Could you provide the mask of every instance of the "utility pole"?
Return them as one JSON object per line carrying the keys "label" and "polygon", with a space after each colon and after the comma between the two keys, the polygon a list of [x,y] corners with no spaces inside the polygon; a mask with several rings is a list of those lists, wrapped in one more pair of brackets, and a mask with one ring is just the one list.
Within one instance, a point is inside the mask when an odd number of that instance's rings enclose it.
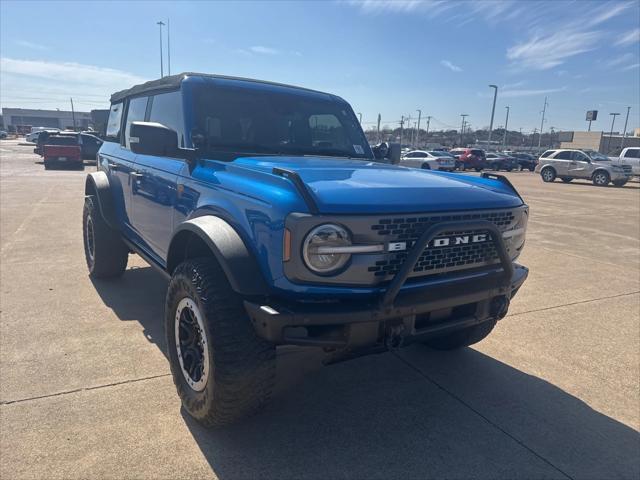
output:
{"label": "utility pole", "polygon": [[425,137],[425,142],[429,141],[428,140],[428,135],[429,131],[430,121],[432,117],[431,116],[427,116],[427,125]]}
{"label": "utility pole", "polygon": [[462,145],[463,139],[464,129],[466,117],[470,115],[466,114],[461,114],[462,120],[460,134],[460,145]]}
{"label": "utility pole", "polygon": [[608,154],[610,149],[611,140],[613,132],[614,124],[616,116],[620,115],[620,113],[610,113],[610,114],[612,117],[612,121],[610,133],[609,138],[607,144],[607,148],[606,152],[603,153]]}
{"label": "utility pole", "polygon": [[522,146],[524,144],[524,140],[522,136],[522,127],[519,128],[520,136],[520,142]]}
{"label": "utility pole", "polygon": [[496,85],[489,85],[490,88],[494,88],[494,96],[492,110],[490,124],[488,136],[487,147],[488,148],[490,147],[490,143],[491,141],[493,124],[494,120],[495,108],[497,97],[498,86]]}
{"label": "utility pole", "polygon": [[162,40],[162,28],[165,24],[164,22],[160,21],[156,24],[160,26],[159,27],[160,37],[159,35],[160,43],[160,60],[161,74],[161,78],[164,76],[163,71],[163,61]]}
{"label": "utility pole", "polygon": [[531,147],[532,149],[534,144],[535,139],[536,131],[537,133],[537,128],[534,128],[532,136]]}
{"label": "utility pole", "polygon": [[404,121],[404,116],[401,117],[400,126],[400,147],[402,148],[403,129]]}
{"label": "utility pole", "polygon": [[71,104],[72,115],[73,127],[74,131],[76,131],[76,123],[74,107],[72,98],[70,98]]}
{"label": "utility pole", "polygon": [[553,148],[553,136],[555,127],[551,126],[550,129],[549,147],[548,147],[549,149]]}
{"label": "utility pole", "polygon": [[380,129],[381,119],[381,115],[379,112],[377,119],[377,142],[379,145],[380,141]]}
{"label": "utility pole", "polygon": [[543,129],[543,125],[545,120],[546,108],[548,104],[547,101],[547,97],[545,96],[544,106],[543,107],[541,123],[540,134],[538,142],[538,149],[540,149]]}
{"label": "utility pole", "polygon": [[629,114],[631,108],[629,105],[627,108],[627,112],[624,126],[624,130],[621,142],[621,146],[620,147],[621,149],[624,148],[624,145],[626,137],[627,126],[628,122]]}
{"label": "utility pole", "polygon": [[171,20],[167,19],[167,43],[168,63],[168,73],[169,77],[171,75],[170,46],[170,21]]}
{"label": "utility pole", "polygon": [[504,133],[503,140],[503,150],[506,146],[507,132],[509,116],[510,108],[510,106],[506,106],[506,117]]}
{"label": "utility pole", "polygon": [[422,113],[420,109],[417,109],[418,114],[419,112],[417,127],[417,131],[416,135],[415,140],[416,145],[419,145],[420,124],[421,118],[421,113]]}

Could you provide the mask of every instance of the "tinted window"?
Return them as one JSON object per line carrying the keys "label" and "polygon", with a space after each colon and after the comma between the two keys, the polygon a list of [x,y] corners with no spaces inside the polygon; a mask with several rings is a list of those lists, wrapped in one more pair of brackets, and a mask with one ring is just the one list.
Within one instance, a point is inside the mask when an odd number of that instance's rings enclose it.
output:
{"label": "tinted window", "polygon": [[107,125],[106,132],[106,136],[108,139],[118,141],[119,139],[121,124],[122,115],[123,103],[116,103],[111,106],[110,112]]}
{"label": "tinted window", "polygon": [[125,147],[130,149],[130,126],[132,122],[137,121],[144,121],[148,97],[138,97],[130,100],[127,112],[127,115],[125,127]]}
{"label": "tinted window", "polygon": [[568,151],[562,151],[558,153],[557,153],[555,157],[554,156],[555,159],[570,160],[572,159],[572,153],[574,152]]}
{"label": "tinted window", "polygon": [[166,93],[157,95],[152,97],[151,111],[149,121],[159,123],[176,131],[178,135],[178,140],[179,146],[184,147],[185,145],[184,125],[182,103],[182,97],[180,91]]}
{"label": "tinted window", "polygon": [[553,150],[550,150],[546,151],[542,154],[540,158],[545,158],[550,156],[554,151]]}
{"label": "tinted window", "polygon": [[633,149],[629,148],[625,153],[624,158],[640,158],[640,149]]}
{"label": "tinted window", "polygon": [[483,150],[473,149],[469,152],[473,155],[478,156],[485,156],[485,154]]}
{"label": "tinted window", "polygon": [[78,141],[77,137],[71,136],[52,136],[46,141],[45,145],[78,145]]}
{"label": "tinted window", "polygon": [[242,88],[201,86],[194,95],[194,138],[198,138],[198,148],[213,154],[224,153],[238,154],[271,153],[367,158],[371,158],[371,152],[357,119],[348,105],[327,96],[302,94],[295,92]]}
{"label": "tinted window", "polygon": [[579,161],[588,162],[589,160],[587,156],[581,152],[573,152],[573,160]]}

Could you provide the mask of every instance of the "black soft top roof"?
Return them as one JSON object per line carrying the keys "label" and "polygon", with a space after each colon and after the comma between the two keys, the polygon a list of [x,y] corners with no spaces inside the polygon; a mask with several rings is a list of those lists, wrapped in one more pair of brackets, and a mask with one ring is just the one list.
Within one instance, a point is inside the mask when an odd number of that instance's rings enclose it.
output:
{"label": "black soft top roof", "polygon": [[131,87],[131,88],[119,91],[113,94],[110,99],[112,103],[120,101],[128,97],[153,91],[164,90],[168,90],[174,88],[178,88],[183,80],[188,77],[198,77],[231,80],[235,80],[247,82],[253,82],[291,88],[327,95],[326,93],[300,87],[284,84],[247,78],[192,72],[184,72],[174,75],[168,76]]}

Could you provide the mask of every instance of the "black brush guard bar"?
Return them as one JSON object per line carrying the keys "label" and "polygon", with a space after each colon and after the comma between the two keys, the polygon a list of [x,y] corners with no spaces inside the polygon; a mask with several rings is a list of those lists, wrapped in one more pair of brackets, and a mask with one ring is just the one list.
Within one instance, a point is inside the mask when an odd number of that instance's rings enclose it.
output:
{"label": "black brush guard bar", "polygon": [[387,308],[392,307],[397,296],[428,244],[440,235],[447,232],[466,231],[488,231],[496,248],[503,271],[501,279],[501,286],[508,286],[514,273],[513,265],[509,256],[500,230],[491,222],[484,220],[477,221],[456,221],[439,223],[430,227],[422,233],[409,252],[405,261],[385,292],[380,302],[381,307]]}

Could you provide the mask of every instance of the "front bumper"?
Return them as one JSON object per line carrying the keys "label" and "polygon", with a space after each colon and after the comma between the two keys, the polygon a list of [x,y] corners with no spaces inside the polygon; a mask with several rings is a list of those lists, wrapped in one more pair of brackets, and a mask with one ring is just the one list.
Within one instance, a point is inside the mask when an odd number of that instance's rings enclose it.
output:
{"label": "front bumper", "polygon": [[514,264],[509,280],[505,282],[503,270],[495,270],[480,279],[476,278],[461,279],[453,277],[448,281],[398,293],[392,304],[385,305],[382,298],[373,298],[367,302],[350,302],[310,303],[273,300],[267,304],[245,301],[244,305],[258,335],[271,343],[283,345],[308,345],[340,348],[372,346],[383,341],[390,327],[402,325],[403,335],[409,341],[440,335],[489,320],[502,318],[506,314],[509,303],[528,276],[528,268]]}

